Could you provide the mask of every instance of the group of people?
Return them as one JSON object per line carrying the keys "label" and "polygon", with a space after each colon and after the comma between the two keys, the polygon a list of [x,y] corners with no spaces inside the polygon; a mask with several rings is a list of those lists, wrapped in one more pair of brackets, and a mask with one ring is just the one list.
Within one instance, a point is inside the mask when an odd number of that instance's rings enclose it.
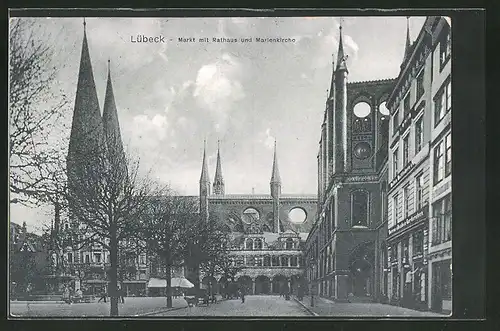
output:
{"label": "group of people", "polygon": [[69,286],[65,286],[64,289],[63,296],[63,300],[68,304],[72,304],[73,302],[81,300],[82,297],[83,299],[83,293],[81,289],[77,289],[77,290],[73,292],[73,291]]}
{"label": "group of people", "polygon": [[[124,296],[125,298],[125,292],[122,288],[118,287],[117,291],[119,302],[124,303],[125,303]],[[108,294],[107,293],[105,290],[102,290],[99,298],[98,303],[102,302],[103,300],[105,304],[107,301]]]}

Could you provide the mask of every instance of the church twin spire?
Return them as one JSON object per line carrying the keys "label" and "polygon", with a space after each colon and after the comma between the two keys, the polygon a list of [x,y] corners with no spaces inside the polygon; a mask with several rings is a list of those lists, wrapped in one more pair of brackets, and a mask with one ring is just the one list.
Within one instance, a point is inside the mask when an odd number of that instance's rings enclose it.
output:
{"label": "church twin spire", "polygon": [[[216,169],[213,186],[213,193],[216,195],[225,195],[225,185],[222,173],[221,159],[220,152],[220,141],[218,141]],[[204,141],[204,147],[202,165],[202,169],[200,179],[200,187],[206,185],[210,186],[210,180],[207,163],[206,156],[206,141]],[[279,172],[276,149],[276,142],[275,140],[274,151],[273,166],[271,178],[271,187],[276,186],[276,185],[281,186],[281,180]],[[270,189],[273,190],[273,188]]]}
{"label": "church twin spire", "polygon": [[219,195],[224,195],[225,191],[225,187],[224,180],[222,175],[222,171],[220,153],[220,141],[218,141],[217,158],[216,170],[214,179],[213,190],[214,194]]}
{"label": "church twin spire", "polygon": [[72,125],[69,144],[67,162],[68,174],[74,171],[80,166],[79,163],[87,157],[91,156],[95,148],[102,146],[106,143],[108,144],[108,151],[112,151],[123,158],[124,154],[115,100],[112,86],[110,69],[108,59],[108,74],[104,105],[102,117],[100,110],[89,50],[86,32],[86,23],[84,19],[84,30],[81,55]]}

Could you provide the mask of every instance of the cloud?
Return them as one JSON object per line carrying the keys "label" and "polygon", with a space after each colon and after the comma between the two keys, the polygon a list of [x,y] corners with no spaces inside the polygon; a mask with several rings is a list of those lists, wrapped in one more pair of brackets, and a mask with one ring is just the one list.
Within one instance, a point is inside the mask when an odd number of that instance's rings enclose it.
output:
{"label": "cloud", "polygon": [[345,39],[344,42],[346,46],[352,53],[351,53],[354,58],[356,58],[359,50],[359,48],[358,44],[354,41],[352,37],[348,35],[345,35],[344,38]]}
{"label": "cloud", "polygon": [[241,82],[237,79],[241,70],[239,62],[234,59],[231,55],[224,53],[220,59],[216,62],[204,65],[198,70],[196,79],[194,83],[195,87],[193,94],[200,106],[211,113],[215,122],[215,129],[219,132],[224,130],[228,114],[232,109],[235,102],[245,97],[245,94]]}
{"label": "cloud", "polygon": [[265,132],[260,135],[264,137],[260,139],[260,142],[264,144],[264,146],[268,149],[272,149],[274,146],[275,141],[275,137],[270,134],[271,130],[270,128],[267,128]]}
{"label": "cloud", "polygon": [[150,143],[154,143],[156,141],[162,141],[167,135],[167,119],[165,115],[157,114],[150,118],[146,115],[138,115],[133,118],[133,123],[134,135],[140,139],[137,140],[141,140],[141,144],[146,142]]}

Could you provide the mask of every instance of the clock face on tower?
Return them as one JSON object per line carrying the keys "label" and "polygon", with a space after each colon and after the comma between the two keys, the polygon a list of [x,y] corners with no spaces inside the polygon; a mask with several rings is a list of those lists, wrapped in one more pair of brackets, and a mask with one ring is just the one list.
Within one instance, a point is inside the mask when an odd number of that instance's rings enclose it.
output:
{"label": "clock face on tower", "polygon": [[371,156],[371,147],[369,143],[365,142],[360,142],[356,144],[354,148],[354,154],[356,158],[361,159],[365,159]]}

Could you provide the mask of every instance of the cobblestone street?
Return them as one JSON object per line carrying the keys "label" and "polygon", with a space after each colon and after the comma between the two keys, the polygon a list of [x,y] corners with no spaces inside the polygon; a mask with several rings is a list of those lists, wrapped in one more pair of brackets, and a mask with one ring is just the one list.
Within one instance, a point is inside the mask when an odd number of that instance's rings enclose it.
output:
{"label": "cobblestone street", "polygon": [[[10,315],[16,317],[76,317],[105,317],[110,315],[110,304],[108,299],[107,303],[102,302],[80,303],[69,304],[60,302],[26,302],[10,301]],[[136,316],[166,310],[166,297],[127,297],[124,304],[119,303],[119,316]],[[173,298],[173,308],[182,308],[187,307],[186,301],[181,298]]]}
{"label": "cobblestone street", "polygon": [[227,300],[207,306],[201,306],[171,311],[153,315],[151,316],[291,316],[312,316],[301,305],[292,299],[288,301],[282,297],[266,295],[252,295],[246,297],[243,304],[240,299]]}
{"label": "cobblestone street", "polygon": [[437,318],[447,317],[447,315],[424,311],[419,311],[401,307],[386,304],[376,303],[336,303],[330,300],[322,298],[314,297],[314,307],[311,307],[310,296],[306,296],[301,302],[295,300],[307,310],[312,312],[318,316],[343,316],[386,317],[439,317]]}

